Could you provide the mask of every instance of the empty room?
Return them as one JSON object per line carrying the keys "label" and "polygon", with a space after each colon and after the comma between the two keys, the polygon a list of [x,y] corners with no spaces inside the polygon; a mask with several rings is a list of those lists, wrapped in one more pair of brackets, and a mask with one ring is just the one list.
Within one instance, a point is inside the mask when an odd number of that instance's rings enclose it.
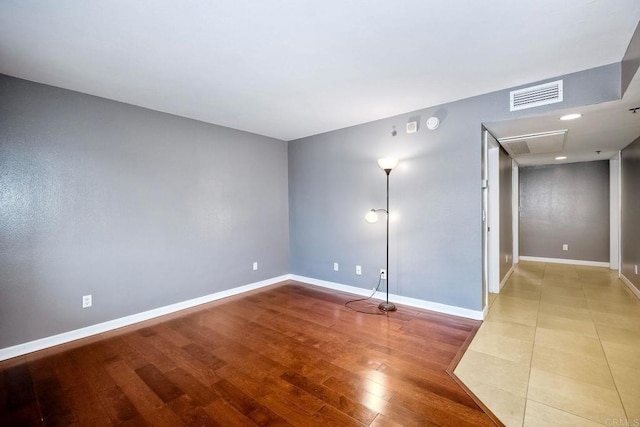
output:
{"label": "empty room", "polygon": [[0,1],[0,425],[297,426],[640,426],[640,4],[634,0],[594,1],[394,2],[96,1]]}

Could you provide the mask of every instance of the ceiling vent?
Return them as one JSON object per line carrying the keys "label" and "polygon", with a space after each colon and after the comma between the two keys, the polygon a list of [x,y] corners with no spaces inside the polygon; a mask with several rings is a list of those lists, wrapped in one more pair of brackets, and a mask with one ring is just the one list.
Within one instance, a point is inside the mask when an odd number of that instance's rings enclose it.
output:
{"label": "ceiling vent", "polygon": [[507,143],[510,149],[512,155],[521,155],[530,154],[531,152],[529,148],[526,140],[516,140],[518,141],[509,142]]}
{"label": "ceiling vent", "polygon": [[558,153],[563,151],[566,140],[567,130],[560,130],[515,136],[502,138],[497,139],[500,143],[511,156],[511,157],[524,156],[531,154],[543,154]]}
{"label": "ceiling vent", "polygon": [[563,101],[563,80],[559,80],[552,82],[543,84],[517,90],[510,92],[510,111],[515,111],[561,102]]}

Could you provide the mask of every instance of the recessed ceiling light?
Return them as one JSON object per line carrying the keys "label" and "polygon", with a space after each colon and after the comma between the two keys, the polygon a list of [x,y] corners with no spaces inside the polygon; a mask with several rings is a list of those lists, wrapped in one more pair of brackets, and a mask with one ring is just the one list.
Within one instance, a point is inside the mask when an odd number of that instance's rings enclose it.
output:
{"label": "recessed ceiling light", "polygon": [[565,156],[559,156],[554,159],[556,160],[564,160],[568,158]]}
{"label": "recessed ceiling light", "polygon": [[560,120],[566,121],[570,120],[574,120],[579,118],[583,116],[579,113],[574,113],[572,114],[565,115],[561,117],[560,116]]}

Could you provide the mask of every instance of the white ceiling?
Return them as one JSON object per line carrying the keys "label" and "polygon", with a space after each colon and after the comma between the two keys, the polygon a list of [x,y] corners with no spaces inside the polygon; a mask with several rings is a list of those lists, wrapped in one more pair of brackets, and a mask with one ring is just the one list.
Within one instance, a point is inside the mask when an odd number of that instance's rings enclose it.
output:
{"label": "white ceiling", "polygon": [[501,89],[620,61],[640,17],[639,0],[436,1],[432,0],[305,1],[189,0],[75,0],[57,1],[35,0],[0,0],[0,73],[40,82],[268,136],[290,140]]}

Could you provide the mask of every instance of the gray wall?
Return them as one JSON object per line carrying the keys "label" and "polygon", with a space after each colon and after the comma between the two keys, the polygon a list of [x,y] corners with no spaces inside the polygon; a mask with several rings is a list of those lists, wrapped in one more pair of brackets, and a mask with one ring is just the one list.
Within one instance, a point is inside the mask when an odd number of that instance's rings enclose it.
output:
{"label": "gray wall", "polygon": [[636,288],[640,290],[640,276],[635,274],[635,265],[640,269],[640,198],[637,196],[640,195],[640,137],[621,152],[621,184],[622,190],[621,203],[622,221],[621,219],[622,274],[634,284]]}
{"label": "gray wall", "polygon": [[[377,269],[384,265],[384,224],[368,225],[362,219],[368,208],[384,206],[384,173],[376,167],[376,158],[390,153],[403,159],[400,167],[391,175],[393,222],[390,274],[392,291],[403,295],[478,310],[482,309],[481,262],[480,144],[482,122],[521,117],[524,113],[508,113],[509,90],[497,92],[296,141],[289,144],[280,141],[0,75],[0,348],[6,347],[291,272],[368,288],[377,280]],[[617,63],[565,76],[565,102],[536,109],[538,113],[613,100],[620,95],[621,64]],[[443,122],[436,132],[403,133],[407,119],[419,116],[421,124],[433,114]],[[93,294],[94,308],[80,309],[81,295]],[[354,276],[355,263],[363,266],[363,276]],[[253,260],[261,263],[258,272],[250,271]],[[342,270],[333,273],[333,261],[341,262]],[[400,131],[396,138],[390,136],[392,125]]]}
{"label": "gray wall", "polygon": [[505,150],[500,145],[499,150],[499,174],[500,196],[500,276],[500,280],[504,279],[513,264],[513,249],[512,206],[512,160]]}
{"label": "gray wall", "polygon": [[[384,266],[384,222],[370,226],[362,219],[369,208],[385,206],[385,175],[376,165],[376,158],[393,155],[401,159],[400,166],[391,173],[391,211],[397,215],[391,227],[390,291],[405,296],[476,310],[482,310],[481,123],[520,117],[532,111],[508,112],[509,91],[505,90],[293,141],[289,144],[290,264],[294,274],[371,289],[377,282],[378,269]],[[564,103],[536,108],[536,113],[618,99],[620,92],[621,65],[617,64],[564,76]],[[442,120],[437,131],[429,131],[423,125],[417,133],[407,134],[404,130],[408,121],[419,117],[421,125],[433,114]],[[362,276],[356,276],[354,270],[357,263],[363,267]],[[340,262],[340,271],[333,272],[332,262]],[[394,125],[398,131],[397,137],[390,134]]]}
{"label": "gray wall", "polygon": [[[0,75],[0,348],[6,347],[288,273],[288,202],[287,143],[281,141]],[[81,309],[81,295],[93,294],[93,308]],[[259,261],[259,271],[252,271],[252,261]]]}
{"label": "gray wall", "polygon": [[640,23],[638,23],[631,40],[628,46],[622,61],[622,70],[621,93],[625,92],[640,66]]}
{"label": "gray wall", "polygon": [[[609,262],[609,161],[596,161],[594,162],[572,163],[555,165],[520,167],[520,221],[519,250],[521,256],[529,256],[603,262]],[[565,243],[569,245],[569,251],[563,251],[561,246]]]}

